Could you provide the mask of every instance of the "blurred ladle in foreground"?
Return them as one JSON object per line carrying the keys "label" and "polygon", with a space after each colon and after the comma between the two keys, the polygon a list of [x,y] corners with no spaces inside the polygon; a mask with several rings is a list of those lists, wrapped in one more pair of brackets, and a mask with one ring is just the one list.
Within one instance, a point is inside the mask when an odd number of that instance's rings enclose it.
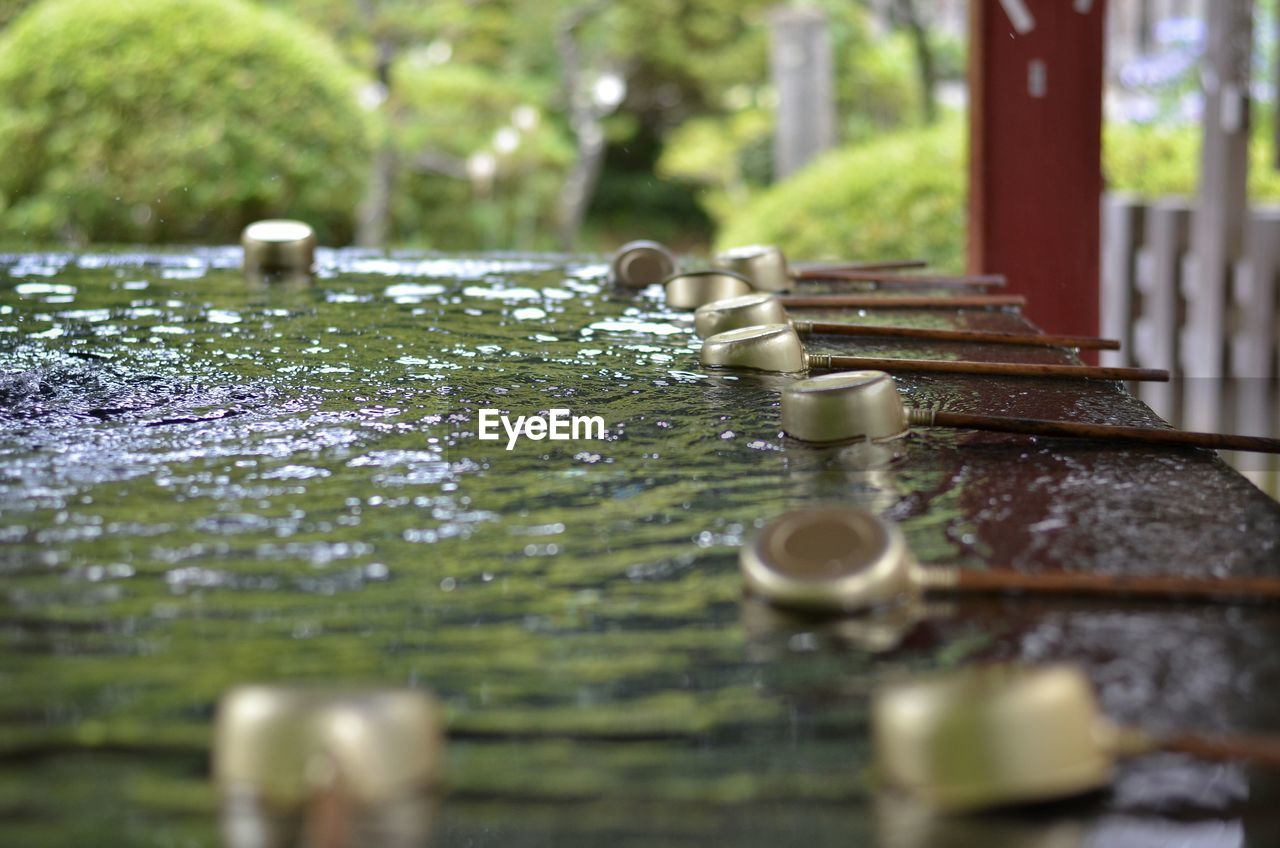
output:
{"label": "blurred ladle in foreground", "polygon": [[1204,760],[1245,762],[1280,768],[1280,739],[1242,736],[1209,737],[1185,734],[1153,735],[1137,729],[1117,726],[1101,713],[1091,683],[1080,668],[1063,664],[1036,666],[997,664],[907,679],[881,687],[872,698],[871,725],[879,777],[891,787],[917,797],[940,811],[958,813],[1010,805],[1061,799],[1104,788],[1111,781],[1116,759],[1160,751],[1186,753]]}
{"label": "blurred ladle in foreground", "polygon": [[315,848],[355,848],[362,845],[422,846],[431,831],[435,803],[434,794],[441,780],[444,743],[442,718],[435,701],[420,691],[401,689],[335,690],[301,686],[255,685],[236,688],[223,698],[218,708],[213,746],[213,773],[223,797],[223,826],[226,844],[232,848],[279,846]]}

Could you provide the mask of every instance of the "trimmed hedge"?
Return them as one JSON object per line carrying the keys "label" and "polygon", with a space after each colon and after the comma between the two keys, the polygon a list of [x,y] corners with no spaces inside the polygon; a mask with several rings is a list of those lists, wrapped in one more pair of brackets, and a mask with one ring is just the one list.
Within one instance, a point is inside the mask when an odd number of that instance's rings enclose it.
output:
{"label": "trimmed hedge", "polygon": [[249,220],[282,214],[310,221],[326,243],[349,241],[370,155],[367,119],[354,100],[358,81],[329,42],[281,16],[238,0],[45,0],[22,14],[0,38],[0,234],[0,239],[136,242],[229,242]]}
{"label": "trimmed hedge", "polygon": [[966,222],[966,166],[962,126],[950,120],[934,128],[885,135],[872,142],[825,155],[789,179],[763,192],[727,218],[716,240],[719,248],[754,243],[775,243],[797,259],[926,258],[937,269],[958,270],[964,266]]}

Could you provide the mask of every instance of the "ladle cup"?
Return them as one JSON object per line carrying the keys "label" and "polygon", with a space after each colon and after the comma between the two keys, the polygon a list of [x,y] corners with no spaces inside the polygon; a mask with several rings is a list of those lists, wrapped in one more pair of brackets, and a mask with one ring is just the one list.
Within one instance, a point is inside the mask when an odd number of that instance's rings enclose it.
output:
{"label": "ladle cup", "polygon": [[1119,341],[1092,337],[923,328],[808,321],[791,319],[785,307],[776,295],[765,292],[757,292],[700,305],[695,311],[694,324],[697,335],[703,338],[725,331],[758,325],[790,323],[801,336],[813,334],[912,339],[1030,346],[1117,350],[1121,346]]}
{"label": "ladle cup", "polygon": [[643,288],[654,283],[660,283],[672,276],[676,272],[677,265],[674,255],[666,246],[652,240],[635,240],[625,244],[615,252],[610,264],[609,279],[613,285],[629,288]]}
{"label": "ladle cup", "polygon": [[243,269],[246,274],[255,277],[270,273],[304,274],[310,271],[315,259],[316,239],[314,231],[309,225],[301,221],[285,219],[269,219],[251,223],[242,231],[241,240],[243,251]]}
{"label": "ladle cup", "polygon": [[926,263],[916,260],[863,263],[792,270],[780,248],[767,245],[752,245],[729,249],[716,255],[715,262],[746,277],[757,291],[780,291],[789,289],[799,282],[834,281],[849,281],[862,282],[872,286],[876,284],[892,284],[943,287],[951,286],[970,287],[1003,286],[1006,279],[1001,275],[956,276],[940,275],[901,275],[893,271],[920,266]]}
{"label": "ladle cup", "polygon": [[700,352],[702,365],[713,368],[735,368],[798,374],[807,370],[852,369],[877,369],[897,372],[952,373],[1064,379],[1094,379],[1140,381],[1168,381],[1168,373],[1160,370],[1066,365],[1007,363],[867,357],[807,353],[794,326],[785,323],[763,325],[718,333],[706,339]]}
{"label": "ladle cup", "polygon": [[881,370],[864,370],[824,375],[790,383],[783,389],[781,399],[782,429],[790,436],[805,442],[832,443],[860,439],[891,439],[905,434],[910,427],[950,427],[1023,434],[1229,450],[1280,453],[1280,439],[1183,431],[1174,429],[1112,425],[961,413],[906,407],[890,375]]}
{"label": "ladle cup", "polygon": [[1092,685],[1080,667],[1064,664],[1036,666],[994,664],[918,677],[882,686],[871,699],[871,730],[879,777],[889,786],[915,796],[944,812],[959,812],[1060,799],[1102,789],[1110,783],[1117,759],[1160,751],[1185,753],[1211,761],[1239,761],[1280,768],[1280,739],[1243,736],[1158,735],[1116,725],[1101,712]]}
{"label": "ladle cup", "polygon": [[750,293],[752,289],[748,280],[741,275],[731,271],[721,270],[704,270],[673,274],[663,282],[668,306],[677,309],[695,309],[703,304]]}

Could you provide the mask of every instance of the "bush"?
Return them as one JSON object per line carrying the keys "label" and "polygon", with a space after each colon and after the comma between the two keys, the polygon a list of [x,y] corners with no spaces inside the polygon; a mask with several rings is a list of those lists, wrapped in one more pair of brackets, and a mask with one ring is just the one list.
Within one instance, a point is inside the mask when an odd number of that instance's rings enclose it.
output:
{"label": "bush", "polygon": [[236,0],[48,0],[20,15],[0,42],[0,237],[135,242],[234,240],[244,224],[256,218],[283,215],[309,220],[325,242],[349,240],[356,206],[362,190],[370,150],[365,117],[355,102],[356,79],[328,41],[275,14]]}
{"label": "bush", "polygon": [[[1107,125],[1104,140],[1104,171],[1108,189],[1129,192],[1147,197],[1170,195],[1194,195],[1198,189],[1200,137],[1200,127],[1124,124]],[[1280,174],[1274,169],[1271,159],[1273,148],[1269,126],[1260,121],[1250,145],[1249,195],[1253,201],[1280,201]]]}
{"label": "bush", "polygon": [[904,33],[898,32],[878,40],[865,33],[849,49],[844,71],[837,79],[837,113],[842,116],[841,141],[848,144],[870,139],[890,129],[903,127],[919,120],[922,114],[922,97],[915,70],[915,55],[911,41]]}
{"label": "bush", "polygon": [[966,230],[966,166],[963,128],[957,121],[945,121],[932,128],[884,135],[873,142],[829,153],[787,180],[761,193],[726,219],[716,241],[719,247],[758,243],[775,243],[797,259],[925,258],[938,269],[959,270],[964,266]]}

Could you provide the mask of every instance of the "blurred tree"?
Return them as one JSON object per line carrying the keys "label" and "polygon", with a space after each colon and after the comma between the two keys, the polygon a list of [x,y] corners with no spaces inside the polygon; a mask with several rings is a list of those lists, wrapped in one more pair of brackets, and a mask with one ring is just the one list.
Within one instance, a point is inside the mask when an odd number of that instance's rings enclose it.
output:
{"label": "blurred tree", "polygon": [[[544,245],[552,228],[563,248],[574,246],[585,224],[626,231],[602,234],[610,241],[643,233],[687,241],[708,236],[707,210],[715,215],[770,179],[770,90],[767,79],[765,12],[776,0],[652,0],[644,4],[619,4],[593,0],[506,0],[478,4],[465,0],[440,0],[429,5],[407,0],[262,0],[286,8],[331,32],[354,62],[376,80],[365,99],[382,117],[386,133],[374,161],[361,217],[362,242],[402,241],[453,244],[466,236],[457,226],[474,224],[485,246],[506,230],[497,221],[520,218],[511,204],[531,205],[526,196],[536,181],[539,199],[553,177],[561,180],[557,207],[537,213],[541,223],[508,247]],[[818,0],[830,16],[839,67],[838,92],[845,141],[863,137],[912,121],[926,109],[932,87],[917,82],[944,72],[947,65],[902,32],[886,39],[871,34],[866,1]],[[505,190],[480,179],[477,214],[422,209],[428,184],[441,202],[467,203],[465,161],[473,154],[484,167],[499,157],[487,141],[504,128],[491,108],[456,115],[457,136],[480,140],[470,152],[448,141],[449,128],[441,125],[426,147],[413,151],[405,141],[422,135],[409,127],[432,124],[432,102],[406,86],[423,87],[433,75],[455,82],[484,73],[505,89],[521,88],[544,117],[544,133],[570,139],[570,157],[542,159],[541,169],[506,173]],[[912,74],[922,55],[944,70]],[[715,175],[688,170],[695,160],[711,165]],[[711,145],[700,152],[678,149],[694,141]],[[395,72],[409,61],[417,66],[411,74]],[[698,204],[694,198],[701,185],[711,189]],[[666,152],[683,165],[659,164]],[[450,98],[445,86],[436,86],[434,96]],[[916,31],[926,32],[920,15],[915,16]],[[442,113],[457,114],[452,105],[441,103]]]}
{"label": "blurred tree", "polygon": [[35,0],[0,0],[0,30],[2,30],[17,17],[19,13],[35,2]]}
{"label": "blurred tree", "polygon": [[938,112],[936,97],[937,65],[928,30],[915,0],[896,0],[892,8],[894,21],[908,32],[914,49],[916,67],[919,84],[919,97],[922,108],[923,123],[930,124],[937,120]]}
{"label": "blurred tree", "polygon": [[355,102],[355,79],[329,43],[297,23],[236,0],[122,0],[106,4],[93,0],[46,0],[22,15],[0,38],[0,212],[0,229],[6,237],[132,242],[236,240],[240,229],[252,219],[285,214],[310,220],[327,242],[343,242],[351,236],[350,196],[360,190],[369,149],[365,122]]}
{"label": "blurred tree", "polygon": [[453,249],[546,247],[557,230],[554,204],[547,195],[563,184],[573,156],[564,142],[566,122],[549,117],[558,99],[554,45],[556,4],[547,9],[526,0],[497,0],[480,4],[464,0],[439,0],[430,4],[406,0],[262,0],[319,25],[331,33],[354,64],[369,75],[361,100],[376,117],[380,133],[370,167],[368,190],[360,207],[358,242],[371,246],[404,241]]}
{"label": "blurred tree", "polygon": [[547,117],[543,105],[550,97],[541,85],[517,76],[501,75],[473,64],[433,64],[427,56],[411,56],[396,66],[393,76],[394,147],[400,170],[391,210],[394,238],[450,250],[474,249],[551,248],[556,244],[558,203],[565,176],[574,157],[573,146],[562,124]]}
{"label": "blurred tree", "polygon": [[[328,32],[363,78],[359,87],[363,117],[343,106],[344,122],[372,126],[372,150],[361,163],[364,190],[356,219],[357,238],[362,244],[415,243],[449,248],[574,246],[582,230],[610,242],[647,233],[687,246],[709,238],[712,217],[723,216],[771,180],[771,91],[767,80],[765,11],[777,0],[652,0],[644,4],[618,4],[595,0],[433,0],[256,0],[264,6]],[[913,16],[897,21],[907,30],[885,38],[871,32],[865,1],[814,0],[829,13],[838,64],[838,97],[845,142],[872,136],[929,112],[931,86],[919,81],[947,72],[952,54],[933,50],[913,0],[895,0]],[[0,0],[0,24],[25,0]],[[912,73],[925,56],[937,71]]]}
{"label": "blurred tree", "polygon": [[[709,216],[723,224],[735,210],[772,181],[772,89],[760,82],[753,85],[740,82],[725,89],[717,107],[707,109],[668,135],[656,172],[670,180],[682,180],[699,186],[698,200]],[[837,67],[837,109],[841,119],[841,141],[846,144],[874,138],[888,130],[909,125],[922,116],[920,89],[913,76],[914,53],[908,39],[902,32],[883,39],[873,35],[866,9],[862,5],[830,2],[820,3],[827,12]],[[754,76],[748,75],[744,79],[763,80],[763,67]],[[883,179],[892,179],[894,175],[882,174]]]}

